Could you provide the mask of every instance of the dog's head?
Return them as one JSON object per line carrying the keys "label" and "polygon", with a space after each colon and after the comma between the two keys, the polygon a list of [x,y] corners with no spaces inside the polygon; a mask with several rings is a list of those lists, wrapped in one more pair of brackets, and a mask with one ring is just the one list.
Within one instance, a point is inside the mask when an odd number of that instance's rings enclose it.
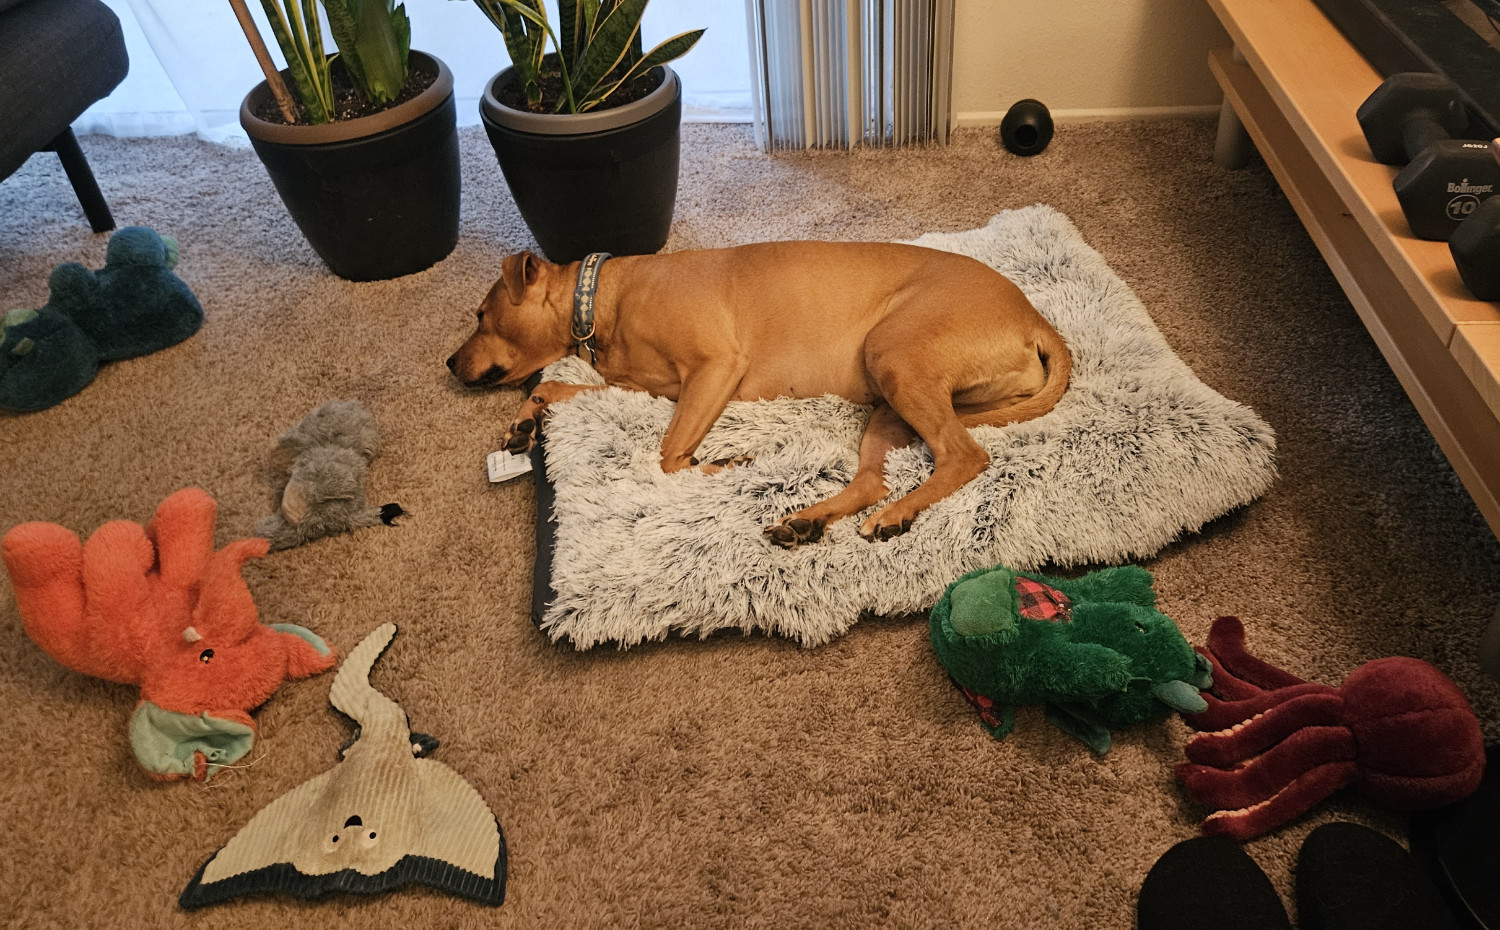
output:
{"label": "dog's head", "polygon": [[476,329],[446,361],[446,365],[463,384],[472,387],[516,385],[565,354],[569,345],[570,306],[555,305],[549,298],[551,281],[558,267],[526,251],[506,257],[502,265],[502,273],[478,308]]}

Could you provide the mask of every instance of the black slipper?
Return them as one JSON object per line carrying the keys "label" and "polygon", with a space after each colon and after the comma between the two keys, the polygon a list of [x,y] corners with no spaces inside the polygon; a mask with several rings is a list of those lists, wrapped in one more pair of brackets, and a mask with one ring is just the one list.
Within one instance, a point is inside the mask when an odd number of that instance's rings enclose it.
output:
{"label": "black slipper", "polygon": [[1471,930],[1500,930],[1500,824],[1500,745],[1487,748],[1486,770],[1479,789],[1467,798],[1439,809],[1417,812],[1412,815],[1408,829],[1411,853],[1437,885],[1461,927]]}
{"label": "black slipper", "polygon": [[1143,881],[1137,904],[1137,930],[1292,930],[1286,911],[1270,880],[1238,843],[1220,835],[1189,839],[1175,845],[1159,858]]}
{"label": "black slipper", "polygon": [[1353,823],[1328,823],[1311,831],[1299,854],[1295,881],[1300,930],[1456,930],[1456,923],[1435,885],[1413,857],[1396,841],[1372,829]]}

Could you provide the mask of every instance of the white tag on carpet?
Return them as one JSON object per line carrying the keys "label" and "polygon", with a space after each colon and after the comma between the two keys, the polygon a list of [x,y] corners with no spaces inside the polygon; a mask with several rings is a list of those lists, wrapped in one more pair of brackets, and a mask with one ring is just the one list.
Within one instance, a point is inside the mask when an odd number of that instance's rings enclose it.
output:
{"label": "white tag on carpet", "polygon": [[497,483],[502,482],[532,471],[532,464],[529,454],[514,454],[504,450],[499,450],[488,455],[486,461],[490,483]]}

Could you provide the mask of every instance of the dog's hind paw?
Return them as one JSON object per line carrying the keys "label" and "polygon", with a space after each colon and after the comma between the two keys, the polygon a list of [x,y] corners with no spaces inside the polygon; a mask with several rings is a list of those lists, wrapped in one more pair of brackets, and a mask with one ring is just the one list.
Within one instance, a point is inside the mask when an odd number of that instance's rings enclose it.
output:
{"label": "dog's hind paw", "polygon": [[861,536],[867,540],[873,542],[885,541],[905,533],[910,530],[913,522],[909,519],[904,519],[897,523],[884,523],[879,521],[879,513],[861,526],[859,531]]}
{"label": "dog's hind paw", "polygon": [[789,517],[764,529],[764,534],[771,543],[786,549],[796,549],[800,544],[817,542],[822,537],[826,521],[819,519],[810,520],[798,517]]}

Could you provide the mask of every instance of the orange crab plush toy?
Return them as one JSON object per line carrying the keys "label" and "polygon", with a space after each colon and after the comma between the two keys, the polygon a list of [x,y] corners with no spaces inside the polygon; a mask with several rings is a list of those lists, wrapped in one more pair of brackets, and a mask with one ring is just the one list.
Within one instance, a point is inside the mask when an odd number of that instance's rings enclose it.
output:
{"label": "orange crab plush toy", "polygon": [[247,560],[266,554],[266,538],[246,538],[213,550],[216,502],[200,488],[185,488],[164,499],[148,525],[116,520],[99,527],[84,545],[72,531],[53,523],[33,522],[13,527],[0,543],[26,633],[51,657],[73,670],[115,682],[140,686],[140,700],[130,720],[130,738],[137,758],[152,777],[209,779],[218,769],[243,757],[253,745],[256,730],[250,712],[264,703],[285,679],[307,677],[333,667],[335,651],[309,630],[290,624],[263,625],[240,569]]}

